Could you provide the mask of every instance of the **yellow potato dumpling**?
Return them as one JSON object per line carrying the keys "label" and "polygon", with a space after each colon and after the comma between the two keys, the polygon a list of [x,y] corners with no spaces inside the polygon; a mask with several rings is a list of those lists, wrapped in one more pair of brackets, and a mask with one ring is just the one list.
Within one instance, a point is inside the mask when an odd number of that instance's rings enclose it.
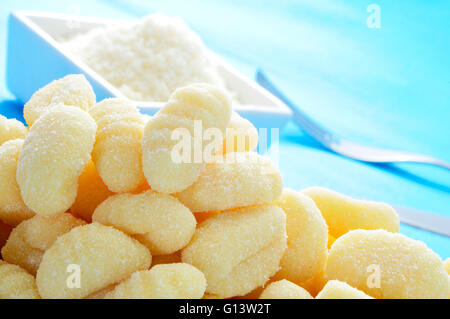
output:
{"label": "yellow potato dumpling", "polygon": [[38,293],[36,285],[35,278],[19,266],[10,264],[0,259],[0,299],[39,299],[40,297]]}
{"label": "yellow potato dumpling", "polygon": [[107,98],[96,104],[89,111],[90,115],[94,118],[97,123],[99,130],[107,127],[118,120],[129,119],[124,122],[133,122],[140,123],[141,119],[138,117],[140,114],[138,110],[134,104],[129,101],[118,98]]}
{"label": "yellow potato dumpling", "polygon": [[176,89],[162,109],[153,116],[143,115],[131,101],[113,98],[97,103],[92,87],[83,75],[69,75],[46,85],[35,93],[24,107],[24,117],[29,127],[16,120],[0,116],[0,299],[217,299],[221,298],[278,299],[412,299],[450,299],[450,257],[444,261],[423,243],[399,234],[399,217],[395,210],[385,203],[355,199],[322,187],[310,187],[299,192],[283,188],[281,173],[270,159],[254,152],[258,144],[258,131],[251,123],[232,110],[230,95],[223,89],[203,82]]}
{"label": "yellow potato dumpling", "polygon": [[19,186],[16,181],[16,174],[18,158],[23,145],[23,140],[19,139],[15,139],[6,142],[0,146],[0,220],[10,225],[15,226],[25,219],[31,218],[34,214],[34,212],[26,206],[21,197]]}
{"label": "yellow potato dumpling", "polygon": [[198,226],[190,243],[182,252],[182,261],[193,265],[203,272],[208,282],[207,293],[226,298],[245,295],[256,288],[263,285],[278,270],[280,261],[286,248],[286,217],[282,209],[274,205],[263,205],[238,209],[217,214],[207,219]]}
{"label": "yellow potato dumpling", "polygon": [[284,279],[282,280],[270,283],[264,290],[258,299],[313,299],[309,292],[297,285],[287,280]]}
{"label": "yellow potato dumpling", "polygon": [[93,159],[99,174],[109,190],[116,193],[131,192],[137,189],[142,183],[144,179],[140,160],[141,156],[141,149],[140,142],[142,137],[141,132],[137,131],[132,134],[114,135],[97,142],[93,154]]}
{"label": "yellow potato dumpling", "polygon": [[374,299],[363,292],[357,289],[352,287],[344,282],[336,280],[330,280],[319,293],[316,297],[316,299]]}
{"label": "yellow potato dumpling", "polygon": [[223,147],[221,153],[242,152],[250,152],[256,149],[258,142],[258,131],[251,122],[244,118],[234,111],[232,111],[230,122],[226,130],[225,137],[223,143]]}
{"label": "yellow potato dumpling", "polygon": [[90,109],[90,113],[95,120],[98,126],[96,137],[96,141],[93,152],[92,157],[99,175],[111,192],[130,192],[135,190],[144,182],[145,178],[143,173],[141,160],[142,154],[142,148],[141,144],[145,122],[144,118],[139,112],[136,106],[125,100],[115,98],[113,99],[105,99]]}
{"label": "yellow potato dumpling", "polygon": [[[124,280],[134,272],[140,270],[148,269],[151,263],[151,255],[146,247],[117,229],[96,223],[77,227],[58,238],[44,254],[37,272],[36,281],[40,295],[44,298],[84,298],[113,284]],[[77,282],[77,276],[79,280],[79,286]]]}
{"label": "yellow potato dumpling", "polygon": [[450,290],[448,276],[444,268],[441,258],[423,243],[409,238],[401,234],[391,233],[384,230],[355,230],[347,233],[336,240],[329,252],[326,270],[326,277],[331,280],[335,279],[345,282],[375,298],[392,299],[414,299],[418,298],[429,299],[447,298]]}
{"label": "yellow potato dumpling", "polygon": [[[109,126],[119,122],[124,125],[131,124],[140,124],[145,122],[144,115],[141,114],[134,103],[130,101],[119,98],[107,98],[97,103],[89,110],[89,114],[93,117],[97,124],[98,128],[98,132],[107,133]],[[107,135],[101,135],[104,137]]]}
{"label": "yellow potato dumpling", "polygon": [[48,216],[67,211],[75,201],[78,187],[78,179],[89,160],[95,139],[96,125],[94,120],[85,112],[75,107],[66,105],[50,109],[36,121],[25,139],[22,150],[19,156],[16,176],[23,200],[26,205],[38,214]]}
{"label": "yellow potato dumpling", "polygon": [[80,74],[72,74],[52,82],[35,92],[28,102],[25,104],[23,112],[27,124],[31,127],[37,120],[48,108],[58,104],[71,105],[86,111],[95,104],[96,98],[91,86],[84,76]]}
{"label": "yellow potato dumpling", "polygon": [[290,189],[284,189],[280,198],[274,203],[283,209],[286,214],[287,242],[288,247],[280,263],[281,268],[274,277],[276,279],[286,279],[302,287],[304,283],[324,271],[328,251],[327,247],[328,233],[327,225],[315,203],[308,197],[300,193]]}
{"label": "yellow potato dumpling", "polygon": [[77,196],[73,204],[70,209],[71,213],[82,218],[88,222],[91,222],[93,213],[96,207],[108,197],[114,194],[114,193],[110,191],[99,176],[92,160],[89,160],[88,164],[85,167],[78,180],[78,185]]}
{"label": "yellow potato dumpling", "polygon": [[27,270],[31,274],[35,275],[44,253],[53,243],[59,236],[78,226],[86,224],[83,220],[78,219],[67,213],[60,213],[49,217],[37,215],[28,220],[24,221],[14,228],[10,235],[6,244],[2,249],[2,255],[4,260],[10,263],[16,264]]}
{"label": "yellow potato dumpling", "polygon": [[193,212],[206,212],[220,210],[225,210],[237,207],[242,207],[260,204],[269,203],[277,199],[281,195],[283,184],[281,174],[272,162],[267,158],[252,152],[250,153],[228,153],[222,158],[217,159],[215,162],[208,164],[197,181],[191,186],[182,192],[175,194],[176,197]]}
{"label": "yellow potato dumpling", "polygon": [[[142,160],[145,177],[152,189],[165,193],[173,193],[182,191],[191,185],[198,179],[206,164],[205,154],[208,150],[206,144],[211,147],[211,154],[206,155],[212,157],[221,147],[226,127],[229,125],[231,114],[231,104],[230,99],[226,92],[219,88],[206,84],[194,84],[177,90],[172,94],[167,104],[146,123],[143,141],[143,156]],[[196,147],[204,133],[210,129],[221,134],[221,139],[216,143],[200,143],[200,147]],[[177,154],[177,145],[181,145],[181,154]],[[178,133],[182,134],[182,140],[176,138]],[[198,130],[196,124],[201,124]],[[186,159],[184,154],[188,155]]]}
{"label": "yellow potato dumpling", "polygon": [[191,265],[183,263],[175,263],[173,264],[165,264],[157,265],[148,270],[140,271],[136,272],[128,279],[116,286],[114,290],[105,296],[106,299],[200,299],[204,294],[206,287],[206,280],[204,275],[198,269]]}
{"label": "yellow potato dumpling", "polygon": [[383,229],[392,232],[398,232],[399,228],[399,217],[395,210],[389,205],[385,203],[362,200],[358,200],[325,188],[319,187],[310,187],[301,192],[312,198],[321,212],[326,221],[331,235],[336,238],[341,236],[351,230],[358,229],[365,229],[369,230],[378,229]]}
{"label": "yellow potato dumpling", "polygon": [[0,145],[7,141],[15,139],[24,139],[26,136],[28,131],[27,129],[23,124],[23,123],[15,119],[8,119],[0,114]]}
{"label": "yellow potato dumpling", "polygon": [[92,217],[93,221],[95,221],[105,225],[112,226],[128,234],[133,235],[143,244],[148,247],[153,254],[157,255],[174,253],[187,245],[194,234],[196,223],[194,215],[182,204],[174,197],[167,194],[158,193],[150,190],[140,194],[119,194],[111,196],[97,207]]}

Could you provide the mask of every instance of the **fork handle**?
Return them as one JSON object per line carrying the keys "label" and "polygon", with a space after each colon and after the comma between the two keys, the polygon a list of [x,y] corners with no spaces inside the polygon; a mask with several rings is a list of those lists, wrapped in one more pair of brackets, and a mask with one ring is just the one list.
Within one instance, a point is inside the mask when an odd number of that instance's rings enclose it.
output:
{"label": "fork handle", "polygon": [[351,142],[340,138],[329,131],[315,121],[304,112],[294,103],[285,96],[267,77],[262,70],[257,70],[256,77],[256,81],[289,107],[292,111],[293,115],[293,120],[310,136],[326,148],[336,153],[359,161],[375,163],[386,163],[403,162],[420,163],[438,166],[450,170],[450,163],[437,158],[425,155],[403,151],[390,150],[366,146]]}

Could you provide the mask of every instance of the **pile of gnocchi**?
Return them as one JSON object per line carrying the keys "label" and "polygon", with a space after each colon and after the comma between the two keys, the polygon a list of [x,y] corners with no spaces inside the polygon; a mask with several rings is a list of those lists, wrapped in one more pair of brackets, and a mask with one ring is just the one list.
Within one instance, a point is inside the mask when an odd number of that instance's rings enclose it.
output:
{"label": "pile of gnocchi", "polygon": [[[383,203],[359,200],[317,186],[298,191],[284,188],[281,173],[269,159],[254,152],[258,141],[258,133],[251,123],[232,111],[230,97],[222,89],[206,84],[197,84],[177,89],[163,108],[152,117],[141,114],[134,104],[120,99],[106,99],[97,103],[93,89],[83,75],[69,75],[38,90],[24,106],[24,116],[27,126],[14,119],[0,118],[0,298],[205,298],[319,299],[372,298],[448,298],[450,291],[450,259],[444,261],[423,243],[399,234],[399,217],[392,207]],[[174,149],[181,147],[175,136],[185,135],[184,151],[193,151],[200,146],[194,137],[198,130],[197,121],[201,122],[200,133],[221,136],[220,143],[200,145],[201,155],[208,154],[208,159],[174,160]],[[230,143],[242,137],[245,143]]]}

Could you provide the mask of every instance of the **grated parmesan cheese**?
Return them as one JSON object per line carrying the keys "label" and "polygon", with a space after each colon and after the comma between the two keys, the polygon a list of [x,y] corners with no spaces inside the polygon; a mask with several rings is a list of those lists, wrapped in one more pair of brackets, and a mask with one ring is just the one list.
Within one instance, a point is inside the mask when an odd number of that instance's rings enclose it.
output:
{"label": "grated parmesan cheese", "polygon": [[80,35],[62,44],[70,51],[103,77],[130,99],[141,101],[167,101],[171,93],[177,88],[198,82],[204,82],[223,87],[224,83],[218,72],[215,57],[205,46],[199,36],[193,31],[179,18],[170,17],[160,14],[153,14],[135,22],[131,22],[94,29],[85,34]]}

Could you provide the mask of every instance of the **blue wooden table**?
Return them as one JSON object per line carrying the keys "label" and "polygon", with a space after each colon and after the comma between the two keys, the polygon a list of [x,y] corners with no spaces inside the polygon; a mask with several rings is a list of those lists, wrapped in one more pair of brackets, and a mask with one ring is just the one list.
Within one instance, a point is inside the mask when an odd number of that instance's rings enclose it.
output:
{"label": "blue wooden table", "polygon": [[[325,126],[345,137],[368,145],[426,153],[450,161],[450,2],[445,0],[431,2],[418,0],[402,1],[377,0],[380,11],[381,28],[369,28],[366,22],[369,15],[366,8],[372,1],[291,0],[277,1],[264,0],[240,1],[236,0],[200,1],[163,0],[157,1],[129,0],[35,1],[8,0],[0,2],[0,114],[21,119],[22,104],[5,88],[4,77],[6,34],[6,20],[10,11],[20,9],[49,11],[108,17],[138,17],[157,11],[181,17],[202,36],[207,45],[248,76],[253,77],[255,70],[260,66],[292,100]],[[393,204],[450,216],[450,173],[437,168],[408,164],[391,166],[364,164],[340,157],[324,150],[291,122],[281,134],[279,149],[279,164],[287,187],[299,189],[314,185],[320,185],[357,197],[388,202]],[[422,240],[444,258],[450,257],[450,239],[402,224],[401,232],[413,238]]]}

